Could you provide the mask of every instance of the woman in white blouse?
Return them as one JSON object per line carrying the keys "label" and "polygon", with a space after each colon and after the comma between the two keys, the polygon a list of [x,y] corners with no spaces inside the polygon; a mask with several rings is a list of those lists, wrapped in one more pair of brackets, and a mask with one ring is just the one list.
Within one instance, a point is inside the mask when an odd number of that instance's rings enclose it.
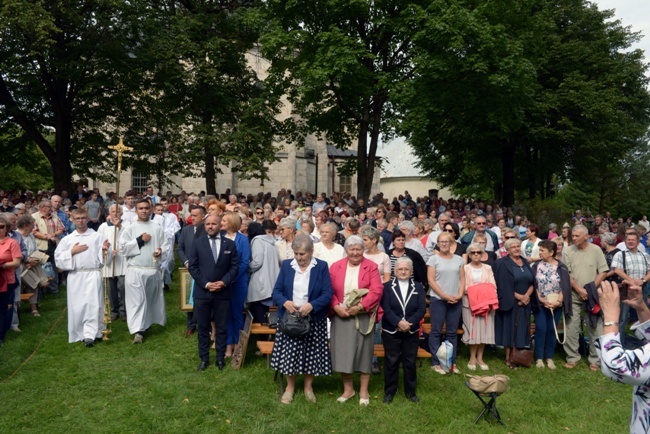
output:
{"label": "woman in white blouse", "polygon": [[603,281],[598,291],[600,303],[604,320],[603,335],[595,341],[595,345],[601,361],[601,369],[604,375],[618,382],[634,385],[632,412],[630,426],[630,433],[647,433],[650,428],[650,311],[644,301],[642,294],[642,288],[638,286],[631,286],[628,290],[629,299],[621,301],[637,311],[639,321],[631,326],[638,338],[644,341],[645,345],[634,350],[625,350],[620,342],[619,320],[620,310],[619,290],[617,284]]}

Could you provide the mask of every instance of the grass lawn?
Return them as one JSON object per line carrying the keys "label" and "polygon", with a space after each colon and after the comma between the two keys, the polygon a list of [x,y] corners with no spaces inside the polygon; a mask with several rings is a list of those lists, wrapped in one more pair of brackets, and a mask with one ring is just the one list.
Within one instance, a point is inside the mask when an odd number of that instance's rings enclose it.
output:
{"label": "grass lawn", "polygon": [[[114,322],[111,340],[87,349],[81,343],[67,344],[66,290],[55,296],[48,296],[41,306],[41,318],[33,318],[23,306],[21,321],[22,333],[9,332],[5,345],[0,350],[0,395],[6,410],[0,413],[0,433],[110,433],[198,433],[221,432],[248,433],[415,433],[419,432],[452,433],[476,432],[485,433],[623,433],[629,431],[632,387],[614,383],[599,373],[590,372],[584,363],[574,370],[564,369],[560,353],[556,357],[557,370],[519,369],[511,372],[502,361],[502,352],[488,355],[486,361],[495,373],[504,373],[511,377],[511,389],[498,399],[498,405],[508,429],[483,421],[472,425],[482,406],[465,385],[464,375],[441,376],[429,370],[427,360],[418,371],[418,392],[421,402],[415,405],[399,394],[391,405],[383,405],[383,378],[375,375],[371,381],[371,406],[360,409],[357,399],[341,405],[334,401],[342,391],[340,377],[317,378],[314,385],[318,404],[308,404],[300,391],[290,407],[279,403],[278,387],[264,357],[255,356],[253,337],[244,368],[238,371],[227,368],[220,372],[213,366],[204,372],[196,372],[198,362],[196,336],[184,338],[186,315],[178,310],[178,290],[174,287],[166,294],[168,322],[166,327],[154,326],[146,336],[144,345],[134,346],[125,322]],[[461,345],[458,366],[466,373],[467,347]]]}

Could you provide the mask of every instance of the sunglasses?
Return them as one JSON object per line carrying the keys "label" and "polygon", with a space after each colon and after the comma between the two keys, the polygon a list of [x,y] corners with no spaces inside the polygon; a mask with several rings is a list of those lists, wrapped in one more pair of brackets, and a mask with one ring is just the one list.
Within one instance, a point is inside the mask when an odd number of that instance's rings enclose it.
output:
{"label": "sunglasses", "polygon": [[484,222],[478,222],[474,224],[478,226],[483,226],[487,224]]}
{"label": "sunglasses", "polygon": [[505,239],[507,240],[516,238],[513,236],[506,236]]}
{"label": "sunglasses", "polygon": [[478,251],[473,251],[469,253],[472,255],[479,255],[483,253],[479,251]]}
{"label": "sunglasses", "polygon": [[257,215],[263,215],[263,212],[256,212]]}
{"label": "sunglasses", "polygon": [[5,229],[6,227],[6,225],[0,225],[0,229]]}
{"label": "sunglasses", "polygon": [[454,233],[456,232],[452,229],[446,229],[443,231],[450,233]]}

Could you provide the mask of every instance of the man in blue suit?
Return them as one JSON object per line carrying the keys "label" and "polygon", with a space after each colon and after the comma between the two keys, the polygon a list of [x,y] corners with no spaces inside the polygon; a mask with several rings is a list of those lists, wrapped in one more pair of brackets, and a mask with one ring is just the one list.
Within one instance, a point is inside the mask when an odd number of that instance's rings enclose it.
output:
{"label": "man in blue suit", "polygon": [[[177,254],[184,268],[188,268],[189,262],[189,252],[195,238],[205,235],[204,226],[205,209],[195,205],[190,205],[190,213],[192,217],[192,225],[187,226],[182,229],[177,248]],[[195,333],[196,327],[196,320],[194,317],[193,312],[187,312],[187,329],[185,335],[187,337]]]}
{"label": "man in blue suit", "polygon": [[227,341],[227,318],[232,290],[230,286],[238,273],[238,256],[234,241],[220,235],[220,216],[210,215],[205,221],[204,226],[205,234],[194,239],[189,251],[189,271],[195,282],[194,289],[194,313],[198,327],[198,349],[201,362],[197,370],[202,371],[209,366],[209,355],[211,324],[211,320],[215,321],[216,331],[216,366],[221,370],[224,366],[224,359]]}

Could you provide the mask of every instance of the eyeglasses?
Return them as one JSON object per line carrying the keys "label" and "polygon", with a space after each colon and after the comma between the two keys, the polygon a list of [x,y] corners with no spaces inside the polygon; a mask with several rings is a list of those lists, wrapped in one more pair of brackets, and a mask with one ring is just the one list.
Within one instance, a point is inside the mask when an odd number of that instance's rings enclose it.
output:
{"label": "eyeglasses", "polygon": [[503,237],[507,240],[509,239],[513,239],[516,237],[512,236],[507,236]]}
{"label": "eyeglasses", "polygon": [[256,212],[257,215],[263,215],[263,212]]}
{"label": "eyeglasses", "polygon": [[484,222],[476,222],[475,225],[479,226],[483,226],[487,224]]}
{"label": "eyeglasses", "polygon": [[469,253],[472,255],[479,255],[483,253],[479,251],[478,251],[473,251]]}

